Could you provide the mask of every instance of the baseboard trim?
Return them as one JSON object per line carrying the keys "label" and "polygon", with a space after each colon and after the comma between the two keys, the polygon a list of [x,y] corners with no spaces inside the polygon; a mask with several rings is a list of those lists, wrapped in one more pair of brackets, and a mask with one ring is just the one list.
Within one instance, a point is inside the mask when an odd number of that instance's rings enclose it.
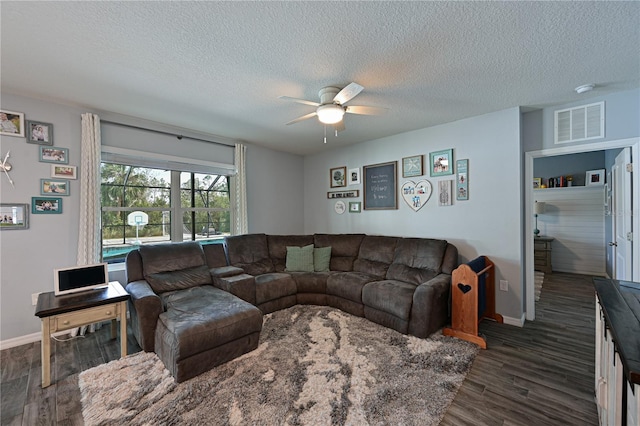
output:
{"label": "baseboard trim", "polygon": [[523,314],[520,319],[518,318],[503,316],[503,323],[509,325],[520,327],[523,327],[525,322],[525,315]]}
{"label": "baseboard trim", "polygon": [[28,335],[21,336],[14,338],[5,340],[0,342],[0,350],[8,349],[11,348],[40,341],[42,335],[39,331]]}

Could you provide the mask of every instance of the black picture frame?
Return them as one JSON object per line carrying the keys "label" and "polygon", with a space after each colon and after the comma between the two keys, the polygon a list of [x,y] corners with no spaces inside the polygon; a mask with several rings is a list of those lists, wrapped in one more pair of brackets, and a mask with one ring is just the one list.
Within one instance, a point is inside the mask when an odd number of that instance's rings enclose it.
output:
{"label": "black picture frame", "polygon": [[363,168],[364,184],[364,210],[375,210],[398,209],[397,196],[397,161],[390,162],[364,166]]}

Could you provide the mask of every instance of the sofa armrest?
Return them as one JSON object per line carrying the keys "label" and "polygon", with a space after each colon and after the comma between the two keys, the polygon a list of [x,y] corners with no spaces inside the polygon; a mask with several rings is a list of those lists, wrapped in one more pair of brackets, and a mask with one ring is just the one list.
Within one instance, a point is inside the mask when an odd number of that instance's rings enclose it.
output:
{"label": "sofa armrest", "polygon": [[414,292],[411,316],[411,320],[409,326],[409,334],[424,338],[433,333],[447,324],[449,316],[449,298],[451,283],[451,275],[442,273],[428,281],[419,285]]}
{"label": "sofa armrest", "polygon": [[161,299],[152,289],[146,280],[140,280],[131,282],[125,287],[130,296],[129,305],[131,325],[135,337],[142,349],[147,352],[152,352],[155,348],[155,332],[159,315],[163,310]]}
{"label": "sofa armrest", "polygon": [[210,273],[212,278],[221,278],[234,276],[239,275],[244,273],[244,270],[241,268],[233,266],[224,266],[220,267],[215,267],[210,269]]}

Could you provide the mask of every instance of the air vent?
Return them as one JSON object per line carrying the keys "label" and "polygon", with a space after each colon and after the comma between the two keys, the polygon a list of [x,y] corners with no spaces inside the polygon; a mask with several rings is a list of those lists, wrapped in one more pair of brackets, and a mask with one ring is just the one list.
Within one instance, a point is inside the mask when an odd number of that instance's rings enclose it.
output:
{"label": "air vent", "polygon": [[600,138],[604,138],[605,123],[604,120],[604,102],[600,102],[583,106],[556,111],[554,123],[555,133],[555,143],[558,144],[581,141]]}

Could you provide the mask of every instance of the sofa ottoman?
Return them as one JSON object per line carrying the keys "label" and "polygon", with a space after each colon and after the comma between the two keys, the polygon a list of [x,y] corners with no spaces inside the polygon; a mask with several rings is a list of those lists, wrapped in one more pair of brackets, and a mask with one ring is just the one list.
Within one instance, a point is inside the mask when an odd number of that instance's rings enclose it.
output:
{"label": "sofa ottoman", "polygon": [[160,314],[155,334],[155,352],[178,382],[187,380],[241,355],[257,348],[262,327],[262,312],[251,304],[223,290],[210,286],[201,286],[174,292],[164,293],[160,296],[166,311]]}

